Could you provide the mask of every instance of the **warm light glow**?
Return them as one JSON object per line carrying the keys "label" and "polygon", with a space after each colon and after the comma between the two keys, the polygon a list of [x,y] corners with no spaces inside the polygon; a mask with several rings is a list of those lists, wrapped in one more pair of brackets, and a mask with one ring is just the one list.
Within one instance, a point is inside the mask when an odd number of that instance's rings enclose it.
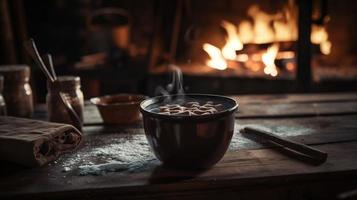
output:
{"label": "warm light glow", "polygon": [[244,20],[238,25],[239,35],[239,36],[241,40],[244,44],[253,42],[254,38],[253,26],[252,25],[249,21],[245,20]]}
{"label": "warm light glow", "polygon": [[270,75],[274,77],[278,75],[277,67],[276,66],[274,62],[277,55],[278,54],[279,46],[278,44],[274,44],[268,48],[267,51],[267,52],[262,55],[262,60],[265,65],[264,72],[265,74]]}
{"label": "warm light glow", "polygon": [[260,66],[260,65],[256,63],[254,64],[253,64],[248,68],[255,72],[259,71],[261,67]]}
{"label": "warm light glow", "polygon": [[288,23],[279,21],[275,21],[273,24],[273,25],[275,32],[275,41],[293,41],[297,39],[297,34],[294,34],[294,28],[291,28],[294,26],[290,23]]}
{"label": "warm light glow", "polygon": [[330,54],[331,50],[331,43],[328,39],[328,34],[326,28],[322,26],[318,26],[314,25],[313,27],[312,25],[311,42],[315,44],[320,44],[320,49],[322,53],[326,55]]}
{"label": "warm light glow", "polygon": [[222,21],[221,25],[226,31],[227,32],[226,43],[222,50],[222,53],[223,57],[229,60],[235,60],[236,56],[236,51],[239,50],[243,49],[243,45],[237,33],[237,29],[235,25],[227,21]]}
{"label": "warm light glow", "polygon": [[206,65],[213,68],[220,70],[224,70],[227,68],[227,64],[225,59],[223,57],[221,53],[220,49],[210,44],[206,43],[204,44],[203,45],[203,49],[209,54],[210,58],[210,59],[206,61]]}
{"label": "warm light glow", "polygon": [[332,45],[330,41],[325,41],[321,43],[320,46],[320,50],[323,54],[327,55],[331,53],[331,49]]}
{"label": "warm light glow", "polygon": [[[297,12],[296,7],[294,1],[290,0],[287,6],[284,7],[282,12],[277,14],[271,14],[267,13],[262,10],[256,5],[251,6],[248,10],[248,14],[253,20],[253,24],[247,20],[243,20],[238,26],[239,33],[239,37],[243,44],[250,43],[271,43],[281,41],[296,41],[298,33],[297,22]],[[312,43],[316,44],[320,44],[320,49],[322,53],[326,55],[330,53],[332,44],[328,39],[328,34],[326,28],[322,26],[313,25],[312,28],[311,39]]]}
{"label": "warm light glow", "polygon": [[258,62],[261,61],[261,54],[254,53],[256,54],[253,54],[249,57],[253,60],[252,61]]}
{"label": "warm light glow", "polygon": [[278,52],[278,53],[276,58],[281,59],[290,59],[295,58],[295,52],[291,51],[281,51],[283,52]]}
{"label": "warm light glow", "polygon": [[297,11],[296,2],[293,1],[295,0],[289,0],[288,2],[283,8],[281,13],[278,13],[276,19],[274,19],[273,24],[275,35],[275,41],[296,41],[298,37],[297,18],[298,14]]}
{"label": "warm light glow", "polygon": [[259,6],[255,5],[252,5],[248,10],[248,15],[253,18],[254,24],[253,30],[254,32],[254,40],[253,42],[258,44],[263,43],[268,43],[274,40],[274,33],[271,27],[270,28],[270,23],[274,17],[265,12],[261,10],[260,10]]}
{"label": "warm light glow", "polygon": [[236,61],[243,62],[247,62],[249,58],[247,54],[238,54],[236,57]]}
{"label": "warm light glow", "polygon": [[293,71],[295,68],[295,64],[290,62],[286,64],[286,69],[289,71]]}
{"label": "warm light glow", "polygon": [[322,43],[320,42],[326,41],[328,40],[328,36],[327,32],[325,28],[321,26],[312,26],[311,41],[312,43],[317,44]]}

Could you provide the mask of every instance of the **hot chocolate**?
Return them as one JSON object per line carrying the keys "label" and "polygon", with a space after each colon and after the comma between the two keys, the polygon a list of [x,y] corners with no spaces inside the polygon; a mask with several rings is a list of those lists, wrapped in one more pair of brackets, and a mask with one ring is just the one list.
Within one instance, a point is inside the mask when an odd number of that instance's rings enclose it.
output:
{"label": "hot chocolate", "polygon": [[214,104],[213,101],[200,102],[195,101],[191,101],[181,104],[168,104],[161,106],[152,111],[156,112],[155,111],[160,114],[171,115],[190,115],[188,116],[195,115],[204,115],[213,114],[219,112],[223,110],[223,105],[218,103],[219,104]]}

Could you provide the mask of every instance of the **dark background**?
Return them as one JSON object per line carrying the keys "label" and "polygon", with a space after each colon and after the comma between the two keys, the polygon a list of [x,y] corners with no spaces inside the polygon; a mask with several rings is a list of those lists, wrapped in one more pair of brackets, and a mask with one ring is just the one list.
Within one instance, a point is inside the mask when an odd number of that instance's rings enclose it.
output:
{"label": "dark background", "polygon": [[[33,37],[42,53],[51,53],[54,58],[54,62],[57,73],[61,75],[66,74],[80,75],[82,82],[82,88],[86,98],[100,95],[116,93],[142,93],[153,96],[156,86],[166,84],[170,81],[170,74],[150,74],[150,68],[167,63],[176,62],[186,62],[200,58],[195,54],[195,43],[201,43],[207,39],[207,35],[214,37],[209,31],[214,31],[212,27],[224,19],[236,22],[245,17],[246,9],[253,4],[258,4],[268,12],[277,12],[287,0],[263,0],[245,1],[223,0],[212,1],[196,0],[172,0],[168,1],[158,0],[77,0],[73,1],[65,0],[42,1],[38,0],[1,0],[1,39],[0,65],[25,63],[32,66],[32,86],[38,101],[43,103],[46,92],[44,76],[27,55],[23,47],[23,42]],[[328,0],[328,13],[331,19],[327,25],[333,45],[333,50],[328,59],[331,66],[341,70],[345,66],[356,69],[357,42],[356,38],[357,4],[351,0]],[[216,93],[226,94],[300,92],[296,89],[294,79],[281,79],[215,76],[188,76],[184,76],[186,89],[189,92]],[[108,7],[124,9],[130,14],[130,43],[127,49],[121,49],[113,46],[110,37],[110,29],[93,29],[88,23],[88,19],[95,10]],[[315,81],[308,92],[356,91],[356,78],[349,78],[336,77]],[[174,55],[170,55],[170,47],[173,35],[174,21],[180,1],[183,6],[181,28],[179,32],[177,49]],[[89,69],[75,68],[84,56],[96,53],[104,53],[107,57],[104,62]],[[190,27],[199,27],[198,35],[193,35],[189,44],[184,40],[185,34]],[[313,1],[315,6],[320,1]],[[203,53],[203,57],[208,56]]]}

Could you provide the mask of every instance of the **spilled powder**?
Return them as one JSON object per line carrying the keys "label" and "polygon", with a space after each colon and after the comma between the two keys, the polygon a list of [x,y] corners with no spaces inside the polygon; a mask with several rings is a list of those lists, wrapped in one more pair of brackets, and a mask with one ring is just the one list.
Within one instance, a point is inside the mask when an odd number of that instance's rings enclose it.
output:
{"label": "spilled powder", "polygon": [[262,125],[254,124],[243,124],[235,123],[235,127],[233,136],[232,137],[230,145],[228,150],[231,151],[235,151],[243,149],[255,149],[263,147],[265,145],[263,145],[245,137],[240,133],[240,130],[247,126],[256,128],[267,131],[279,136],[284,137],[289,137],[301,135],[306,135],[311,133],[312,129],[301,126],[296,125],[292,126],[286,125],[281,125],[277,126],[274,124],[266,124]]}
{"label": "spilled powder", "polygon": [[91,138],[90,142],[86,141],[84,147],[74,154],[62,158],[62,172],[73,172],[80,176],[91,175],[103,175],[109,172],[135,172],[147,169],[149,167],[157,166],[160,162],[156,159],[151,151],[144,134],[104,134],[103,136],[99,136],[96,138]]}
{"label": "spilled powder", "polygon": [[[68,154],[61,157],[58,161],[62,168],[62,172],[66,173],[70,173],[81,176],[92,175],[98,176],[113,172],[126,173],[140,172],[155,168],[157,166],[161,164],[155,157],[150,148],[142,129],[134,129],[125,134],[107,133],[88,136],[85,139],[83,147],[73,154]],[[236,151],[244,149],[254,149],[262,147],[262,145],[242,136],[239,130],[249,124],[242,124],[236,123],[234,133],[228,151]],[[248,125],[265,130],[270,131],[284,137],[299,135],[309,134],[311,130],[299,127],[283,126],[270,126],[267,124],[261,126],[254,124]]]}
{"label": "spilled powder", "polygon": [[231,140],[228,150],[229,151],[236,151],[240,149],[246,148],[247,146],[248,145],[252,143],[249,139],[242,137],[242,136],[239,132],[239,130],[243,128],[243,126],[241,126],[236,123],[234,129],[234,133]]}

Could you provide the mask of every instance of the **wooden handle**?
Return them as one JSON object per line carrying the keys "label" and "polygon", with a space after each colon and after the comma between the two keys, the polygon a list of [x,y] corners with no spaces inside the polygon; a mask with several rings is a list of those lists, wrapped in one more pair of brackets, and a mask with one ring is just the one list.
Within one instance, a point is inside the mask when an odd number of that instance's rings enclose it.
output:
{"label": "wooden handle", "polygon": [[314,159],[321,161],[325,161],[327,158],[328,154],[319,150],[316,149],[308,146],[304,144],[299,143],[286,139],[284,139],[280,137],[266,131],[250,127],[246,127],[243,129],[244,133],[253,134],[254,134],[262,138],[272,141],[277,144],[281,145],[285,147],[295,151],[306,155]]}
{"label": "wooden handle", "polygon": [[72,122],[73,122],[72,126],[73,124],[80,132],[82,131],[82,127],[83,125],[81,120],[76,112],[72,106],[68,101],[64,93],[63,92],[59,92],[59,95],[61,100],[70,116]]}
{"label": "wooden handle", "polygon": [[52,82],[54,81],[54,79],[51,74],[48,70],[43,61],[43,60],[40,55],[37,49],[37,47],[33,39],[31,38],[29,41],[25,42],[25,47],[30,55],[44,73],[48,79]]}

